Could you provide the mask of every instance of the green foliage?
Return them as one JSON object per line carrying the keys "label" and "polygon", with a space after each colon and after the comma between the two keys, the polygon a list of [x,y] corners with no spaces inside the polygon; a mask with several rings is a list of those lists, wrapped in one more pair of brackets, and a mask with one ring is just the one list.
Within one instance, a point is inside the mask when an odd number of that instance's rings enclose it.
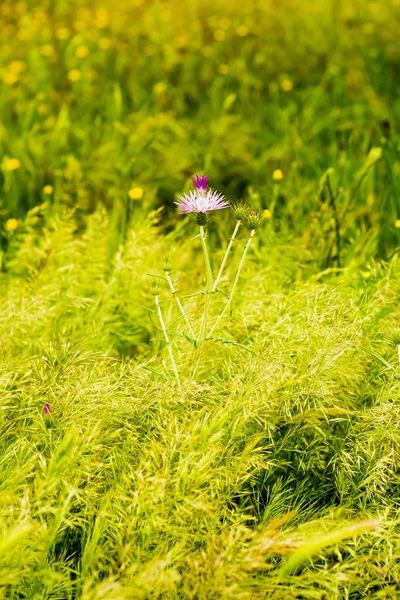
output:
{"label": "green foliage", "polygon": [[[0,598],[7,600],[219,599],[318,600],[398,599],[400,575],[400,505],[399,258],[399,105],[397,88],[399,3],[394,0],[375,2],[224,0],[90,2],[86,0],[0,1],[0,112]],[[194,382],[197,328],[189,341],[178,299],[182,302],[191,324],[200,323],[204,303],[201,246],[192,222],[176,215],[173,200],[194,172],[209,174],[211,184],[230,198],[246,198],[265,221],[249,247],[234,297],[213,339],[202,339],[202,359]],[[240,226],[207,315],[211,326],[222,311],[250,233]],[[210,219],[208,234],[215,276],[236,218],[226,210],[226,218]],[[153,300],[145,291],[153,276],[182,382],[175,381]]]}
{"label": "green foliage", "polygon": [[[385,264],[343,269],[339,276],[330,271],[305,275],[303,261],[287,243],[257,241],[251,249],[230,317],[223,320],[221,341],[208,342],[198,382],[189,379],[192,357],[181,334],[184,325],[173,297],[162,306],[182,380],[181,392],[175,383],[160,333],[158,358],[152,358],[154,341],[150,301],[140,290],[167,251],[175,258],[186,309],[193,315],[201,311],[202,299],[189,293],[202,282],[193,280],[193,267],[202,263],[200,240],[192,241],[181,229],[160,237],[155,213],[144,222],[133,222],[112,261],[107,248],[109,220],[102,208],[95,212],[82,232],[72,213],[55,214],[45,206],[32,212],[12,239],[2,280],[0,384],[2,388],[0,494],[1,551],[0,590],[5,598],[205,598],[327,598],[396,597],[399,578],[399,377],[363,349],[379,353],[389,364],[395,361],[397,350],[381,333],[391,331],[399,315],[397,292],[400,281],[397,255]],[[157,285],[168,295],[168,283],[160,278]],[[235,248],[234,261],[238,261],[243,248]]]}
{"label": "green foliage", "polygon": [[[0,7],[0,25],[3,42],[0,52],[0,77],[2,82],[0,144],[0,212],[3,250],[9,237],[4,225],[8,219],[20,219],[27,211],[45,200],[91,212],[99,202],[111,209],[123,239],[130,215],[164,206],[172,208],[173,199],[193,172],[207,172],[213,185],[231,198],[247,196],[251,189],[261,209],[270,209],[279,232],[294,235],[311,253],[319,249],[323,238],[320,267],[339,267],[363,253],[388,257],[400,239],[394,222],[400,218],[398,162],[400,109],[396,84],[400,57],[397,36],[400,14],[396,0],[336,2],[321,0],[305,5],[302,0],[286,0],[278,6],[265,0],[251,0],[243,4],[236,0],[145,1],[141,0],[93,3],[88,0],[31,0],[18,2],[3,0]],[[333,194],[317,183],[328,169],[334,169],[331,184]],[[272,175],[279,170],[283,179]]]}

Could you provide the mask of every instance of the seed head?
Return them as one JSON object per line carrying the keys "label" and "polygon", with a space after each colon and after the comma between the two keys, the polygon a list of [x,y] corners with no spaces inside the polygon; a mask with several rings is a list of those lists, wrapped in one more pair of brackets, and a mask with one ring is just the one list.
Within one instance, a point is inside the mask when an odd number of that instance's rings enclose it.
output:
{"label": "seed head", "polygon": [[173,270],[174,268],[174,263],[171,258],[167,256],[162,259],[160,263],[160,268],[165,272],[169,272]]}
{"label": "seed head", "polygon": [[400,327],[393,327],[389,332],[387,336],[388,341],[395,345],[400,345]]}
{"label": "seed head", "polygon": [[154,297],[159,295],[160,293],[160,289],[157,283],[156,282],[152,282],[146,286],[145,289],[150,295],[154,296]]}
{"label": "seed head", "polygon": [[238,221],[242,221],[247,215],[250,209],[250,206],[247,200],[236,200],[232,202],[231,201],[230,207],[233,214]]}
{"label": "seed head", "polygon": [[265,219],[262,213],[254,209],[250,209],[246,215],[243,220],[243,223],[247,229],[252,230],[254,230],[261,226],[265,221]]}

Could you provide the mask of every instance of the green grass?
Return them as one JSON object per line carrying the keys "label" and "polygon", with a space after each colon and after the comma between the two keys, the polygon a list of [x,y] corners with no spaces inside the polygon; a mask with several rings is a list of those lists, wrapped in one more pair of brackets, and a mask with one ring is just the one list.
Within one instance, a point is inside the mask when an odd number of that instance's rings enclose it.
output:
{"label": "green grass", "polygon": [[[190,362],[189,343],[178,335],[182,328],[174,302],[164,304],[184,389],[178,392],[162,343],[147,313],[151,303],[140,290],[149,269],[156,270],[155,260],[176,244],[179,231],[161,238],[153,221],[130,227],[125,246],[110,265],[104,243],[109,224],[105,212],[92,214],[83,235],[76,234],[73,214],[50,218],[43,227],[28,226],[14,238],[3,286],[1,321],[2,440],[1,515],[3,532],[0,583],[4,598],[332,598],[396,598],[400,544],[398,526],[399,376],[363,350],[371,348],[397,369],[397,350],[385,337],[398,318],[399,260],[341,272],[302,277],[302,263],[286,245],[255,245],[243,274],[243,286],[222,329],[223,336],[252,348],[254,355],[236,346],[209,342],[197,381],[188,379]],[[178,267],[187,278],[201,257],[200,243],[180,234]],[[202,306],[197,296],[185,302],[193,319]],[[52,406],[50,416],[43,413],[46,401]]]}
{"label": "green grass", "polygon": [[[399,298],[399,104],[397,91],[399,2],[377,2],[223,1],[90,3],[72,0],[13,2],[0,3],[0,113],[0,260],[0,600],[220,599],[319,600],[397,599],[400,579],[400,390],[398,354]],[[273,214],[253,240],[231,308],[216,333],[217,340],[204,340],[196,378],[190,377],[198,357],[165,281],[158,279],[162,308],[183,385],[177,386],[151,297],[145,290],[153,275],[162,276],[161,262],[169,254],[176,263],[173,277],[190,319],[198,333],[204,300],[204,262],[195,224],[177,215],[172,202],[194,172],[208,173],[212,184],[230,198],[243,197]],[[242,228],[209,309],[210,324],[222,310],[248,235]],[[215,276],[235,221],[227,211],[210,220],[208,239]],[[284,178],[272,178],[278,168]]]}

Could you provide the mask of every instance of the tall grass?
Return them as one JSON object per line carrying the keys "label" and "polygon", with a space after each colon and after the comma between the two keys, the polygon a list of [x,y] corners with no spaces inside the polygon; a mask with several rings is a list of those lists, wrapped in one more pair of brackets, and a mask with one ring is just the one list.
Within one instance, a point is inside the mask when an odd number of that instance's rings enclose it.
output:
{"label": "tall grass", "polygon": [[[376,2],[290,1],[281,2],[252,0],[244,5],[237,1],[144,2],[96,3],[85,0],[30,0],[25,2],[3,1],[0,8],[0,23],[3,42],[0,55],[2,134],[0,138],[0,161],[1,211],[4,219],[21,218],[27,210],[47,200],[57,205],[68,204],[87,214],[100,202],[111,208],[123,236],[126,220],[133,212],[172,205],[173,197],[191,173],[206,171],[216,187],[233,199],[251,192],[261,208],[270,208],[280,232],[295,235],[313,252],[323,234],[325,252],[320,265],[336,266],[352,259],[355,253],[380,254],[387,259],[399,240],[395,222],[400,217],[397,158],[399,110],[396,79],[399,63],[397,36],[400,14],[396,0]],[[381,148],[381,160],[359,182],[370,148]],[[330,167],[333,196],[319,180]],[[272,173],[280,169],[284,179],[274,181]],[[7,240],[3,229],[3,250]]]}
{"label": "tall grass", "polygon": [[[0,115],[0,390],[0,598],[7,600],[218,599],[321,600],[396,599],[399,594],[399,449],[400,391],[397,341],[399,276],[398,237],[400,230],[397,91],[399,2],[366,2],[222,0],[93,2],[89,0],[0,2]],[[202,247],[189,222],[177,219],[172,202],[194,172],[208,173],[213,185],[231,198],[245,197],[271,217],[250,246],[233,299],[212,340],[205,338],[196,379],[181,311],[170,291],[173,284],[190,322],[200,323],[204,299],[193,292],[204,287]],[[240,228],[208,311],[211,324],[223,310],[249,234]],[[150,275],[161,274],[166,255],[176,258],[172,280],[159,281],[162,315],[179,371],[180,387],[171,371],[165,336],[145,290]],[[234,226],[234,217],[210,220],[208,239],[216,273]]]}
{"label": "tall grass", "polygon": [[[283,243],[251,248],[243,277],[252,284],[236,296],[231,317],[224,322],[224,335],[252,349],[252,353],[231,344],[208,344],[202,382],[191,381],[186,347],[179,336],[178,308],[173,300],[164,308],[182,378],[182,391],[178,391],[160,338],[158,357],[153,356],[154,325],[147,315],[148,299],[139,292],[150,266],[176,243],[175,232],[161,238],[153,218],[129,229],[125,246],[110,264],[105,246],[108,218],[101,209],[91,216],[84,234],[78,236],[73,214],[54,217],[36,211],[13,239],[2,285],[1,337],[2,433],[1,503],[2,547],[0,585],[4,598],[321,598],[396,597],[399,553],[397,463],[398,459],[398,376],[362,349],[371,348],[396,365],[396,348],[387,344],[384,336],[398,319],[398,260],[344,271],[338,276],[329,272],[304,276],[303,265]],[[193,244],[187,236],[179,243],[182,274],[200,257],[200,247],[192,253]],[[195,296],[190,310],[200,310]],[[45,402],[52,412],[44,414]]]}

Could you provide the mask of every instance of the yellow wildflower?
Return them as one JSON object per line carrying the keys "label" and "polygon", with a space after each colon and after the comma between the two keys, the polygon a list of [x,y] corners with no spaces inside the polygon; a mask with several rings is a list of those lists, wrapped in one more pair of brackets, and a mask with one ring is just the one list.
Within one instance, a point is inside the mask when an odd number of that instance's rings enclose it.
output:
{"label": "yellow wildflower", "polygon": [[227,18],[224,18],[220,19],[219,23],[218,23],[221,28],[221,29],[228,30],[231,26],[231,20]]}
{"label": "yellow wildflower", "polygon": [[53,192],[53,187],[50,185],[45,185],[43,188],[43,193],[47,195],[51,195]]}
{"label": "yellow wildflower", "polygon": [[283,179],[283,174],[282,170],[278,169],[276,169],[273,173],[272,177],[275,181],[279,181]]}
{"label": "yellow wildflower", "polygon": [[25,13],[27,10],[27,3],[23,1],[19,2],[17,2],[15,6],[15,10],[19,13]]}
{"label": "yellow wildflower", "polygon": [[73,26],[75,30],[79,32],[84,30],[86,26],[86,22],[80,19],[78,19],[74,21]]}
{"label": "yellow wildflower", "polygon": [[104,50],[106,50],[110,48],[111,47],[111,43],[110,39],[104,37],[99,40],[99,47]]}
{"label": "yellow wildflower", "polygon": [[15,231],[18,227],[18,220],[14,218],[11,218],[7,220],[5,226],[6,231],[11,232]]}
{"label": "yellow wildflower", "polygon": [[89,49],[84,45],[80,45],[82,46],[78,46],[75,52],[75,55],[79,58],[83,58],[87,57],[89,53]]}
{"label": "yellow wildflower", "polygon": [[42,55],[46,57],[50,57],[54,55],[54,49],[52,45],[50,44],[46,44],[41,47],[41,51]]}
{"label": "yellow wildflower", "polygon": [[143,198],[144,193],[143,189],[139,187],[135,187],[135,188],[130,189],[128,193],[130,199],[135,200],[139,200]]}
{"label": "yellow wildflower", "polygon": [[218,68],[218,72],[222,75],[225,75],[229,73],[229,66],[225,64],[221,64]]}
{"label": "yellow wildflower", "polygon": [[68,39],[70,35],[70,31],[68,28],[64,27],[63,27],[56,30],[56,37],[60,40],[66,40]]}
{"label": "yellow wildflower", "polygon": [[68,72],[68,79],[72,82],[76,82],[80,80],[81,76],[81,75],[80,71],[74,69]]}
{"label": "yellow wildflower", "polygon": [[397,219],[395,222],[395,227],[400,229],[400,219]]}
{"label": "yellow wildflower", "polygon": [[226,35],[225,31],[219,29],[214,32],[214,39],[217,41],[222,41],[225,39]]}
{"label": "yellow wildflower", "polygon": [[96,27],[101,29],[106,27],[109,23],[109,15],[107,10],[103,8],[99,8],[96,12],[95,25]]}
{"label": "yellow wildflower", "polygon": [[280,84],[281,89],[286,92],[288,92],[292,90],[293,88],[293,82],[289,79],[283,79]]}
{"label": "yellow wildflower", "polygon": [[9,68],[10,72],[15,74],[17,75],[23,71],[25,70],[25,63],[22,61],[12,61],[9,66]]}
{"label": "yellow wildflower", "polygon": [[13,85],[17,82],[19,78],[17,74],[15,73],[9,72],[3,75],[3,81],[8,85]]}
{"label": "yellow wildflower", "polygon": [[237,35],[240,37],[244,37],[248,35],[249,31],[248,27],[241,25],[236,30]]}
{"label": "yellow wildflower", "polygon": [[15,158],[11,158],[6,161],[6,164],[7,168],[11,171],[18,170],[16,169],[20,168],[21,164],[19,160]]}
{"label": "yellow wildflower", "polygon": [[264,218],[265,219],[272,219],[272,213],[269,209],[265,209],[264,211],[263,209],[262,215]]}

